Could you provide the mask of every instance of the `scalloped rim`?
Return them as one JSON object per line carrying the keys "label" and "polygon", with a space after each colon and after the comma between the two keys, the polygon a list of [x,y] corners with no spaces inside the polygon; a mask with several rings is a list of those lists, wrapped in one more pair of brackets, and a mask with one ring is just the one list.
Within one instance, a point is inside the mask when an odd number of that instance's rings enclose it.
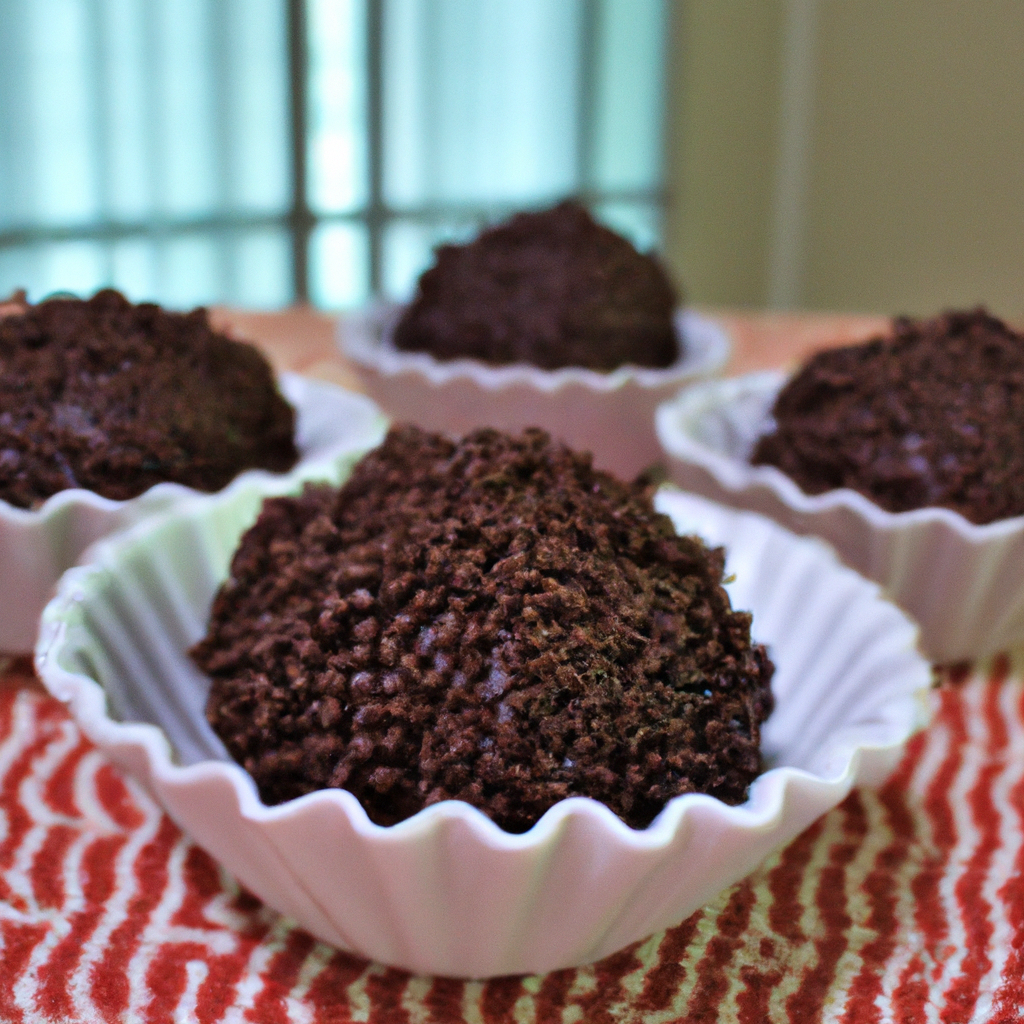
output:
{"label": "scalloped rim", "polygon": [[[212,778],[230,783],[242,816],[252,822],[285,821],[311,807],[321,806],[346,816],[360,835],[372,843],[414,842],[440,820],[456,818],[466,823],[477,840],[490,848],[514,850],[541,846],[555,836],[565,818],[582,816],[598,822],[618,842],[637,850],[656,850],[670,844],[686,818],[697,807],[713,810],[719,819],[750,831],[763,831],[779,823],[790,793],[796,788],[830,792],[829,799],[837,803],[854,786],[862,760],[875,753],[895,752],[928,720],[925,696],[931,685],[930,666],[918,656],[918,681],[901,695],[913,698],[914,711],[887,743],[861,744],[846,751],[843,769],[830,778],[787,766],[768,769],[751,784],[748,801],[732,807],[702,793],[674,797],[646,830],[633,830],[603,804],[581,796],[555,803],[530,830],[519,835],[505,832],[478,809],[459,801],[446,801],[432,806],[393,826],[379,826],[371,821],[355,796],[343,790],[323,790],[271,807],[262,802],[251,777],[233,761],[207,761],[185,767],[174,763],[169,740],[159,726],[143,723],[119,723],[108,716],[103,688],[92,678],[63,668],[59,658],[67,633],[65,618],[88,592],[92,579],[111,570],[106,565],[116,552],[157,527],[166,518],[188,514],[197,505],[193,501],[94,546],[89,564],[65,572],[56,596],[46,608],[35,658],[36,670],[51,694],[69,705],[85,734],[99,746],[140,746],[154,778],[174,786],[201,785]],[[837,572],[854,578],[882,601],[880,588],[841,564],[829,547],[813,538],[798,538],[801,544],[815,544]],[[903,647],[915,651],[918,627],[900,612]],[[739,523],[757,519],[784,533],[788,532],[758,514],[729,510]],[[277,480],[272,493],[283,493],[289,488],[287,480]],[[711,506],[715,503],[687,495],[687,499]]]}
{"label": "scalloped rim", "polygon": [[775,396],[788,378],[788,374],[768,371],[728,379],[698,383],[658,407],[656,414],[657,435],[667,454],[702,466],[727,490],[738,492],[756,486],[767,488],[782,502],[800,513],[818,513],[839,509],[851,510],[877,529],[891,532],[916,524],[944,523],[969,543],[978,544],[1024,531],[1024,515],[985,524],[975,524],[951,509],[930,507],[901,512],[891,512],[882,508],[860,493],[849,488],[840,488],[816,495],[808,495],[790,478],[775,466],[753,466],[746,462],[724,456],[693,437],[686,427],[700,419],[708,410],[730,405],[743,395]]}
{"label": "scalloped rim", "polygon": [[683,357],[670,367],[655,369],[627,365],[606,373],[584,368],[570,367],[549,371],[521,363],[497,367],[467,358],[441,362],[428,353],[399,351],[390,343],[390,334],[405,307],[399,304],[377,303],[338,319],[337,343],[345,356],[362,368],[388,377],[410,372],[419,374],[435,386],[466,378],[486,390],[499,390],[515,384],[527,384],[541,391],[552,393],[573,383],[600,392],[617,390],[630,382],[647,390],[712,375],[722,369],[729,357],[731,346],[728,334],[719,324],[688,309],[678,310],[674,317],[677,333],[688,345]]}
{"label": "scalloped rim", "polygon": [[[329,942],[416,972],[475,977],[544,971],[589,962],[686,916],[844,798],[855,784],[878,784],[896,764],[905,740],[928,720],[931,668],[915,651],[916,626],[879,595],[879,588],[841,565],[827,546],[812,538],[798,538],[768,519],[665,489],[656,500],[682,530],[699,532],[712,544],[736,539],[737,568],[754,587],[769,642],[775,637],[791,652],[780,697],[792,702],[767,750],[790,751],[803,767],[772,767],[753,782],[746,803],[730,807],[706,795],[690,794],[672,799],[648,829],[634,831],[602,804],[580,796],[556,804],[526,834],[507,834],[479,810],[457,801],[436,804],[391,827],[374,825],[352,793],[324,790],[272,807],[263,804],[250,777],[233,761],[211,759],[177,765],[168,736],[154,724],[111,720],[103,687],[61,654],[92,649],[82,605],[94,592],[102,603],[112,574],[126,573],[126,589],[115,588],[111,599],[145,602],[125,655],[157,658],[162,680],[174,680],[176,654],[160,654],[162,612],[153,619],[147,602],[182,598],[177,585],[149,592],[161,569],[146,562],[148,547],[156,557],[210,539],[219,574],[233,534],[258,506],[258,497],[299,489],[296,478],[253,484],[249,492],[195,499],[94,547],[92,564],[68,571],[46,611],[36,654],[37,670],[52,694],[68,704],[83,732],[114,762],[137,773],[183,828],[190,828],[259,895]],[[807,570],[821,580],[819,595],[824,618],[813,618],[813,630],[854,629],[857,642],[807,646],[790,625]],[[815,739],[801,750],[800,729],[819,714],[818,687],[841,682],[842,704],[827,708]],[[784,559],[794,568],[780,592],[761,559]],[[601,910],[576,917],[566,900],[586,899],[589,892]],[[483,872],[500,872],[502,900],[494,903]],[[203,586],[185,601],[204,601],[214,577],[196,565]],[[350,465],[339,458],[332,481],[345,478]],[[168,619],[177,650],[185,635]],[[865,703],[858,702],[859,680],[870,689]],[[347,892],[365,874],[369,888]],[[421,865],[407,879],[401,865]],[[346,858],[331,855],[335,838]],[[378,874],[388,864],[403,875]],[[700,872],[685,872],[686,863],[700,864]],[[187,562],[172,563],[190,578]],[[189,637],[199,625],[190,612]],[[867,660],[853,652],[868,644]],[[394,899],[412,900],[401,911]]]}

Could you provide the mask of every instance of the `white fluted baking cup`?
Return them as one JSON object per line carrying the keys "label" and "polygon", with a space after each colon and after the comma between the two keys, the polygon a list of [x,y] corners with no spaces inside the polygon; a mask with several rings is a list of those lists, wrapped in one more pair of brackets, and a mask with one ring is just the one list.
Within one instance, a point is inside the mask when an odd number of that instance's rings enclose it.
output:
{"label": "white fluted baking cup", "polygon": [[209,683],[184,653],[204,633],[208,609],[243,529],[254,520],[266,487],[246,481],[234,493],[178,510],[95,547],[90,565],[69,571],[45,612],[35,667],[51,693],[66,703],[86,735],[111,759],[143,782],[179,825],[259,897],[331,944],[414,972],[473,977],[539,972],[590,962],[686,917],[843,799],[855,784],[877,784],[892,770],[909,735],[924,722],[931,669],[915,650],[915,628],[904,615],[818,541],[798,538],[768,520],[673,491],[659,494],[658,504],[681,530],[727,546],[733,605],[753,610],[753,635],[767,644],[778,668],[773,685],[778,704],[762,733],[769,769],[752,784],[747,802],[731,807],[703,794],[674,798],[647,830],[633,831],[603,805],[582,797],[560,802],[524,835],[508,834],[470,805],[452,801],[436,804],[392,828],[373,825],[352,793],[327,789],[271,808],[263,804],[249,775],[228,759],[203,714]]}
{"label": "white fluted baking cup", "polygon": [[537,425],[576,449],[593,452],[595,465],[629,479],[662,457],[652,422],[657,405],[688,384],[719,372],[727,361],[732,346],[722,326],[687,309],[676,313],[676,331],[683,342],[684,354],[673,366],[663,369],[627,366],[605,373],[579,367],[549,371],[523,364],[493,366],[471,359],[440,361],[427,353],[399,351],[389,339],[403,310],[402,306],[378,304],[338,320],[338,341],[343,354],[354,364],[366,392],[391,415],[433,430],[460,436],[483,424],[514,432]]}
{"label": "white fluted baking cup", "polygon": [[928,508],[898,513],[887,512],[859,493],[846,488],[807,496],[794,481],[773,466],[750,466],[749,459],[759,436],[771,428],[770,410],[786,376],[780,373],[761,373],[698,385],[657,409],[657,431],[669,461],[669,476],[681,486],[725,503],[765,514],[796,533],[818,536],[828,541],[848,565],[881,584],[887,594],[920,624],[922,651],[937,664],[982,657],[1024,642],[1024,516],[979,526],[947,508]]}
{"label": "white fluted baking cup", "polygon": [[[0,619],[0,652],[12,653],[32,651],[36,638],[39,618],[61,574],[79,561],[84,551],[96,540],[161,512],[178,502],[200,492],[176,483],[160,483],[134,499],[115,501],[83,489],[69,489],[53,495],[36,510],[20,509],[0,500],[0,589],[5,597]],[[281,391],[296,409],[296,439],[303,471],[335,460],[341,453],[351,450],[363,451],[380,443],[387,421],[370,400],[329,383],[286,373],[280,379]],[[228,487],[252,476],[271,476],[263,471],[247,471]]]}

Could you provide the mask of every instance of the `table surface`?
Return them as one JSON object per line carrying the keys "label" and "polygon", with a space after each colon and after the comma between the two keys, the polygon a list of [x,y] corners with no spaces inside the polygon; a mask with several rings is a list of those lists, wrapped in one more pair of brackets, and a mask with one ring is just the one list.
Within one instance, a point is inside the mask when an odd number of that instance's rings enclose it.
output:
{"label": "table surface", "polygon": [[[681,924],[587,968],[534,977],[472,982],[415,977],[329,949],[252,898],[183,835],[133,781],[118,774],[81,735],[61,705],[44,693],[23,659],[5,667],[0,688],[0,1021],[273,1021],[474,1022],[681,1021],[1020,1021],[1024,1015],[1024,660],[1015,654],[936,673],[934,725],[911,741],[901,766],[879,792],[858,791],[760,868]],[[730,373],[787,365],[818,346],[862,338],[885,325],[877,318],[712,312],[734,335]],[[217,310],[217,322],[260,344],[276,364],[352,386],[352,371],[336,356],[331,319],[306,309],[259,315]]]}
{"label": "table surface", "polygon": [[[818,348],[860,340],[885,329],[888,322],[884,317],[874,316],[748,312],[732,310],[697,309],[701,313],[720,321],[733,339],[732,355],[725,372],[735,374],[784,366],[798,361]],[[358,388],[356,377],[339,354],[335,342],[335,319],[305,306],[274,313],[247,313],[221,308],[212,311],[214,323],[238,337],[255,342],[266,352],[278,369],[293,369]]]}

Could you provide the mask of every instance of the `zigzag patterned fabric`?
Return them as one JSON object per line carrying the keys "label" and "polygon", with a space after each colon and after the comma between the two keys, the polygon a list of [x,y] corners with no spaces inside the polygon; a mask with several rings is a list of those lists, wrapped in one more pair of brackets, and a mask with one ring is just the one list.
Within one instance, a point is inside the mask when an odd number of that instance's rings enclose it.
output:
{"label": "zigzag patterned fabric", "polygon": [[588,968],[535,977],[469,982],[415,977],[332,950],[258,903],[190,842],[132,780],[121,777],[83,737],[65,711],[26,676],[6,678],[0,689],[0,1016],[3,1022],[323,1022],[539,1024],[639,1021],[838,1022],[1004,1022],[1024,1020],[1024,690],[1019,667],[1002,657],[981,669],[941,673],[935,724],[913,740],[899,769],[880,792],[858,791],[746,879],[683,923]]}

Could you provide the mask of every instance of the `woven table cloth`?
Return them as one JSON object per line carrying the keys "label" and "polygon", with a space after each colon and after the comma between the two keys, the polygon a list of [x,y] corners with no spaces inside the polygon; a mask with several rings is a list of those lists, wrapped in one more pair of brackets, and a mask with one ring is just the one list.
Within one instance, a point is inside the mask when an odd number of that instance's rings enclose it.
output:
{"label": "woven table cloth", "polygon": [[333,950],[259,903],[187,839],[134,781],[119,774],[84,738],[61,704],[44,693],[23,662],[8,667],[0,694],[0,1022],[226,1021],[251,1022],[483,1022],[739,1021],[945,1022],[1024,1021],[1024,658],[1002,656],[984,665],[937,672],[934,724],[911,741],[901,765],[880,792],[859,790],[743,881],[679,925],[586,968],[535,977],[472,981],[416,977]]}

